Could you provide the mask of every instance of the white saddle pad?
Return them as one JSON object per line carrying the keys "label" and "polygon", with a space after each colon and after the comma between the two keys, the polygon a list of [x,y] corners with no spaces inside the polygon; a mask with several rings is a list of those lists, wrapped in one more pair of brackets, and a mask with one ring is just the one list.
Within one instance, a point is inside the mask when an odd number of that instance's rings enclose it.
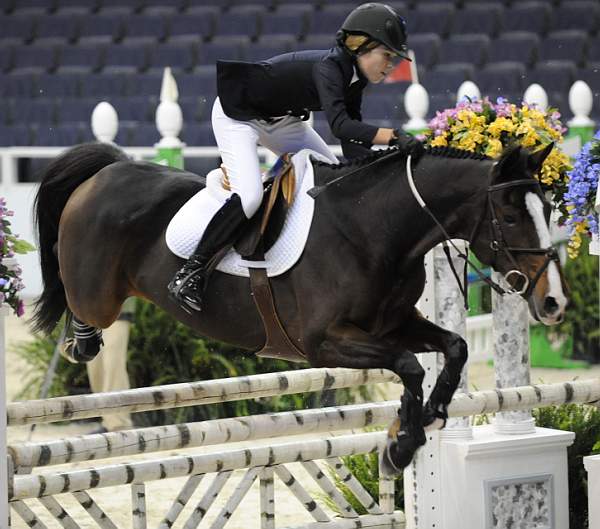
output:
{"label": "white saddle pad", "polygon": [[[274,245],[265,255],[265,261],[261,263],[254,263],[243,260],[239,254],[232,249],[217,266],[217,270],[233,275],[249,277],[249,266],[265,268],[269,277],[281,275],[294,265],[302,253],[308,237],[314,210],[314,200],[306,193],[314,184],[313,167],[308,157],[330,162],[319,153],[306,149],[299,152],[292,157],[296,176],[296,190],[293,202],[289,210],[280,236]],[[231,193],[221,187],[221,169],[216,169],[207,174],[207,186],[187,201],[171,220],[166,231],[166,243],[170,250],[179,257],[187,259],[196,248],[209,222]]]}

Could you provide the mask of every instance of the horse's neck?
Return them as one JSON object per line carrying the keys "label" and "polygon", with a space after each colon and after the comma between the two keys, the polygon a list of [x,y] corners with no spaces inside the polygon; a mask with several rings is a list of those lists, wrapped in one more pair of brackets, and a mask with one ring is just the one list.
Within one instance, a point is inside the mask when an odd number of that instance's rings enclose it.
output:
{"label": "horse's neck", "polygon": [[[403,261],[417,259],[445,239],[443,233],[421,207],[409,187],[404,163],[401,158],[387,161],[368,169],[369,173],[353,174],[342,180],[317,199],[317,210],[326,211],[328,222],[334,222],[336,228],[354,247],[359,248],[373,260],[388,261],[394,256]],[[467,238],[479,216],[485,201],[486,178],[481,178],[487,171],[486,161],[425,156],[413,170],[414,181],[417,189],[429,208],[452,238]],[[324,174],[320,175],[326,181],[339,176],[344,169],[335,170],[322,168]]]}

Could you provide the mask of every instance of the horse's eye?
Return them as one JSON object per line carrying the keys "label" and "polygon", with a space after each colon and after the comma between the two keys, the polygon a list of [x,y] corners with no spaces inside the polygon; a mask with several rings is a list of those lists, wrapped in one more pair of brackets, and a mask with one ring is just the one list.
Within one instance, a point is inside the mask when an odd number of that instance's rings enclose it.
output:
{"label": "horse's eye", "polygon": [[504,215],[504,219],[507,224],[512,225],[516,224],[516,219],[514,216],[510,215],[506,215],[505,217]]}

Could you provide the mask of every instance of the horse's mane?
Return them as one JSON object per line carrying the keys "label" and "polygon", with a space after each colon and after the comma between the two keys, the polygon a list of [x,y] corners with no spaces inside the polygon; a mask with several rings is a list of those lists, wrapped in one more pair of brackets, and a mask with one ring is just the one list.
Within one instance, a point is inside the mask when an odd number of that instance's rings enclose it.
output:
{"label": "horse's mane", "polygon": [[[322,161],[313,161],[314,166],[323,166],[335,170],[339,170],[363,166],[375,161],[395,151],[399,157],[405,157],[406,153],[400,149],[396,148],[389,148],[374,151],[363,156],[349,160],[339,164],[332,164]],[[426,154],[431,156],[460,159],[488,160],[491,159],[487,156],[466,150],[452,147],[426,147]]]}

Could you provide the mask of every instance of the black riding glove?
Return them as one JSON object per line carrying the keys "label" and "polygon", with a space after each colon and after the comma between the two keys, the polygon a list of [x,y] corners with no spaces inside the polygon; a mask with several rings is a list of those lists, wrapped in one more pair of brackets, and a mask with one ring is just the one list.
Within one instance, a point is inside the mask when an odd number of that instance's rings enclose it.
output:
{"label": "black riding glove", "polygon": [[397,146],[408,155],[412,155],[412,159],[416,162],[425,152],[425,148],[423,144],[413,136],[399,131],[398,129],[394,129],[394,135],[387,145],[392,146]]}

